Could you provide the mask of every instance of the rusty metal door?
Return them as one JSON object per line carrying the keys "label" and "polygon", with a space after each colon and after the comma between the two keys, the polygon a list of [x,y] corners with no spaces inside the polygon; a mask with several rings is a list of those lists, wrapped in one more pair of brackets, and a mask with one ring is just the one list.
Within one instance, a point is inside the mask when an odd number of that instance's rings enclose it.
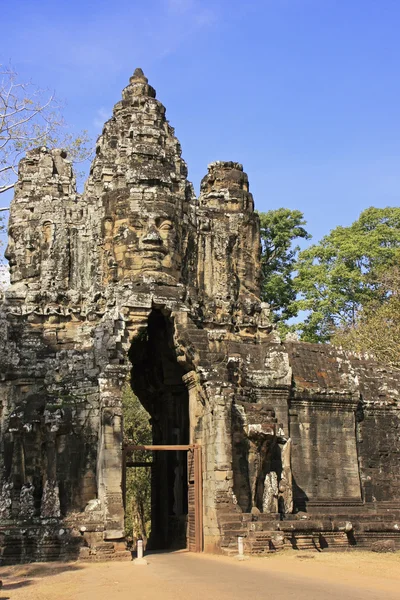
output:
{"label": "rusty metal door", "polygon": [[203,520],[202,459],[201,446],[197,445],[151,445],[141,446],[128,444],[123,449],[123,472],[122,477],[123,493],[125,498],[125,469],[127,465],[126,457],[126,453],[136,450],[161,451],[187,451],[188,480],[188,505],[187,528],[187,547],[189,551],[200,552],[203,550]]}

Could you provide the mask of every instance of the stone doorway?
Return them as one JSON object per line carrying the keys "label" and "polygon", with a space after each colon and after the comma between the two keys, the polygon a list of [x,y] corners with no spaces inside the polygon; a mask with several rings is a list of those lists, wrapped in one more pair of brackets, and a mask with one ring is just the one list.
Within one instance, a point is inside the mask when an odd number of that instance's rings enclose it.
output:
{"label": "stone doorway", "polygon": [[[170,454],[181,453],[186,455],[187,473],[187,510],[185,522],[185,542],[183,547],[194,552],[201,552],[203,549],[203,514],[202,491],[202,459],[201,446],[194,444],[190,445],[174,445],[170,446],[152,445],[145,446],[133,445],[126,445],[123,450],[123,465],[124,475],[129,467],[142,467],[146,464],[149,468],[153,468],[156,462],[141,462],[132,461],[131,455],[136,451],[142,452],[147,451],[153,453],[153,457],[158,456],[165,453]],[[159,548],[151,540],[158,540],[165,532],[161,529],[152,536],[150,538],[150,543],[147,549],[174,549],[178,540],[171,534],[168,541],[173,545]],[[123,477],[123,490],[125,499],[125,487],[126,477]],[[159,526],[160,524],[155,517],[155,527]],[[170,517],[169,519],[172,524],[176,519]],[[152,507],[152,528],[153,526],[153,505]],[[169,522],[166,531],[170,532]],[[152,483],[154,476],[152,475]]]}
{"label": "stone doorway", "polygon": [[[186,548],[188,544],[187,538],[189,506],[188,496],[190,487],[187,455],[189,451],[189,397],[187,387],[182,379],[186,372],[177,360],[173,337],[173,325],[167,315],[160,310],[154,308],[148,318],[148,324],[133,340],[129,353],[131,365],[131,388],[150,416],[152,444],[145,447],[152,453],[151,465],[151,532],[148,541],[148,548],[153,550]],[[133,448],[131,444],[127,458],[124,462],[124,470],[135,463],[135,449],[142,457],[144,448]]]}

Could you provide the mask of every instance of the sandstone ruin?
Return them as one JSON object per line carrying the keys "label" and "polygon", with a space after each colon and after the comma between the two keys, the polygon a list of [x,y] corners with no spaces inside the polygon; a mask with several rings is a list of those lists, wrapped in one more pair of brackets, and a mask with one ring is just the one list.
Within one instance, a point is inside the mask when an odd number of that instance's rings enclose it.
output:
{"label": "sandstone ruin", "polygon": [[[202,449],[201,544],[206,551],[236,551],[237,536],[244,536],[246,551],[260,553],[284,547],[313,548],[367,547],[387,539],[400,548],[400,465],[399,374],[368,359],[325,346],[297,342],[283,343],[269,321],[268,307],[260,302],[260,247],[259,224],[246,174],[237,162],[216,162],[209,165],[198,199],[189,181],[179,142],[165,116],[165,110],[140,68],[136,70],[98,140],[95,156],[83,194],[78,194],[70,162],[62,151],[38,148],[21,161],[10,213],[8,248],[11,282],[1,306],[1,416],[0,551],[3,564],[19,561],[98,557],[124,557],[124,464],[121,389],[127,380],[151,416],[154,445],[198,445]],[[186,453],[155,453],[152,481],[153,533],[157,547],[173,547],[190,537],[190,505]]]}

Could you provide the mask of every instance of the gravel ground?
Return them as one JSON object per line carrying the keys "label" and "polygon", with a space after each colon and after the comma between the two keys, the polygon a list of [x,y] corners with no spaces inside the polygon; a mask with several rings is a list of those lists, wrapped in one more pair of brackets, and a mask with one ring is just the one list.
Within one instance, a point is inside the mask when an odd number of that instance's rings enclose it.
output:
{"label": "gravel ground", "polygon": [[83,563],[44,563],[0,568],[0,577],[3,582],[0,600],[129,600],[207,600],[211,598],[219,600],[254,600],[278,597],[282,600],[355,600],[400,600],[400,553],[382,555],[368,552],[320,553],[289,552],[239,562],[233,558],[202,554],[198,555],[185,552],[161,553],[147,556],[148,566],[139,566],[129,562]]}

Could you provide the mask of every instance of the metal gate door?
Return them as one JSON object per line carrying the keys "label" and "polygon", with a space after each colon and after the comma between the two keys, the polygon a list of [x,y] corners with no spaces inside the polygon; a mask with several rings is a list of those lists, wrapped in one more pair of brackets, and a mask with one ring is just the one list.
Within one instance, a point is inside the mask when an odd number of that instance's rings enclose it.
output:
{"label": "metal gate door", "polygon": [[134,450],[151,451],[186,451],[188,464],[188,505],[187,528],[187,547],[189,551],[200,552],[203,550],[203,513],[202,490],[202,461],[201,446],[197,445],[148,445],[142,446],[129,444],[123,447],[123,467],[122,482],[124,499],[126,491],[125,485],[126,454]]}
{"label": "metal gate door", "polygon": [[200,552],[203,550],[203,527],[202,488],[201,446],[192,446],[188,451],[188,514],[187,537],[187,544],[189,551]]}

